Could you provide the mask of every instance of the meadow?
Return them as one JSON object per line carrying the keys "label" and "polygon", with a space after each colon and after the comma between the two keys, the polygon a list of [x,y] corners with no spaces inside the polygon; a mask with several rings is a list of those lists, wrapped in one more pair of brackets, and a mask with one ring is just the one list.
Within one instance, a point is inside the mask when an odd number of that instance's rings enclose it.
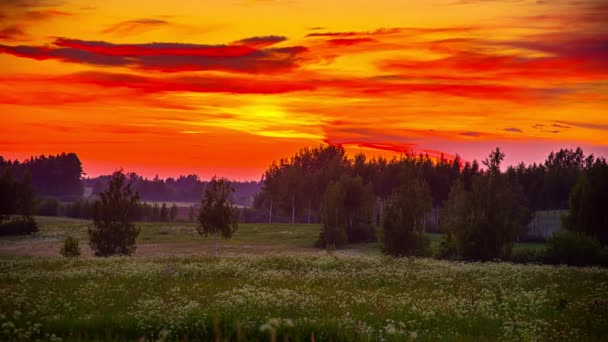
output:
{"label": "meadow", "polygon": [[[245,254],[292,253],[315,255],[325,254],[325,251],[315,248],[314,244],[318,237],[321,226],[317,224],[269,224],[250,223],[239,224],[239,228],[231,240],[220,240],[220,254],[231,256]],[[213,256],[214,241],[212,238],[202,238],[196,231],[195,224],[188,222],[139,222],[135,224],[142,229],[137,239],[138,248],[134,256]],[[62,240],[68,235],[74,236],[80,240],[84,256],[92,256],[87,244],[87,227],[92,225],[92,221],[60,217],[35,217],[40,227],[37,233],[25,236],[8,236],[0,237],[0,256],[58,256]],[[339,254],[356,255],[381,255],[381,243],[351,244],[336,252]],[[543,243],[515,243],[514,250],[537,250],[543,248]],[[436,252],[441,240],[441,234],[426,234],[430,241],[432,250]]]}
{"label": "meadow", "polygon": [[[86,221],[39,217],[43,228],[33,236],[2,238],[0,244],[0,340],[236,340],[303,341],[502,340],[603,340],[608,333],[608,270],[595,267],[577,267],[499,263],[466,263],[420,258],[392,258],[381,255],[378,244],[356,245],[332,253],[312,248],[319,226],[297,225],[241,225],[233,240],[222,242],[219,259],[211,257],[213,242],[197,236],[192,225],[180,223],[142,224],[137,253],[132,257],[95,258],[86,254],[78,259],[62,258],[52,247],[67,233],[80,237],[84,252]],[[543,248],[523,244],[516,248]],[[431,236],[434,246],[439,242],[436,236]]]}

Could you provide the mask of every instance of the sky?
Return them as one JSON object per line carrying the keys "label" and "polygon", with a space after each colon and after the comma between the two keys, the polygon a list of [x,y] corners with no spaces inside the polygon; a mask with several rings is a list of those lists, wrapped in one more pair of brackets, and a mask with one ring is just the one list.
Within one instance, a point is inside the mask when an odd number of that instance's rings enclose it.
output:
{"label": "sky", "polygon": [[349,0],[224,0],[220,1],[90,0],[0,0],[0,156],[21,160],[32,155],[77,152],[88,176],[104,175],[121,168],[151,177],[195,173],[205,178],[215,175],[241,180],[257,180],[272,161],[292,155],[301,147],[330,143],[343,145],[349,153],[390,156],[399,153],[427,153],[432,156],[459,154],[465,160],[482,159],[496,146],[506,151],[506,164],[542,162],[551,150],[581,146],[585,152],[608,157],[608,0]]}

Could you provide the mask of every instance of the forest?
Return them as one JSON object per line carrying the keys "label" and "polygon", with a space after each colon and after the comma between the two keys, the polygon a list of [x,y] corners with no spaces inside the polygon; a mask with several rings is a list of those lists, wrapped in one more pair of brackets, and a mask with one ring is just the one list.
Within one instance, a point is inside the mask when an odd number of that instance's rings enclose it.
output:
{"label": "forest", "polygon": [[[561,213],[561,227],[566,230],[552,237],[551,241],[574,240],[577,246],[593,246],[585,249],[597,251],[598,255],[580,258],[598,260],[608,241],[608,167],[604,158],[587,155],[580,149],[563,149],[549,154],[542,164],[502,166],[505,155],[498,147],[482,161],[464,161],[457,155],[451,159],[420,154],[402,154],[391,159],[367,157],[363,154],[348,156],[339,144],[302,148],[293,156],[272,163],[264,173],[261,182],[231,182],[230,202],[241,206],[235,208],[236,221],[243,223],[301,223],[322,225],[315,246],[323,248],[337,248],[354,243],[382,242],[384,253],[395,255],[430,255],[426,232],[442,233],[443,238],[436,257],[473,260],[512,259],[512,247],[515,242],[548,237],[530,236],[529,225],[536,212],[549,210]],[[7,234],[16,225],[24,224],[24,232],[36,231],[33,215],[62,216],[86,219],[93,218],[96,198],[107,186],[110,176],[82,179],[82,166],[76,154],[33,157],[23,162],[1,160],[2,218],[21,215],[20,223],[9,222],[13,227],[4,229]],[[157,177],[151,180],[133,173],[125,173],[125,180],[139,196],[130,216],[137,221],[169,222],[178,220],[193,222],[196,218],[201,199],[208,183],[193,175],[163,180]],[[83,185],[92,188],[92,198],[82,198]],[[531,255],[521,258],[546,261],[547,257]],[[169,201],[186,201],[186,206],[179,207]],[[565,257],[571,263],[586,263],[590,261],[572,261],[578,257]]]}
{"label": "forest", "polygon": [[[380,157],[369,159],[362,153],[349,158],[342,147],[335,144],[310,148],[304,148],[290,158],[282,159],[272,164],[264,173],[262,191],[255,197],[254,208],[272,209],[273,216],[287,217],[294,222],[300,222],[319,221],[322,210],[323,199],[329,186],[341,180],[345,183],[350,182],[350,188],[359,187],[358,192],[353,192],[353,196],[367,196],[374,222],[379,223],[383,205],[391,194],[407,179],[418,179],[428,188],[433,208],[441,208],[448,199],[451,188],[457,180],[461,180],[466,189],[470,189],[474,178],[488,172],[489,164],[475,160],[471,161],[463,161],[458,155],[450,160],[443,156],[432,157],[427,154],[406,154],[390,159]],[[561,149],[556,152],[551,152],[543,163],[526,165],[523,163],[513,166],[500,165],[500,172],[507,178],[509,185],[518,195],[520,203],[530,212],[541,210],[558,210],[567,209],[570,193],[583,171],[592,168],[595,163],[603,164],[606,160],[590,155],[586,156],[581,148],[575,149]]]}
{"label": "forest", "polygon": [[[87,177],[83,172],[83,166],[78,156],[74,153],[62,153],[57,155],[47,155],[34,156],[22,161],[14,160],[8,160],[0,156],[0,170],[7,170],[16,179],[22,179],[29,172],[33,189],[39,199],[51,198],[60,202],[72,202],[82,200],[85,188],[90,188],[93,195],[97,195],[106,187],[111,175],[105,175],[94,177]],[[129,182],[133,184],[143,201],[154,202],[199,202],[207,184],[196,175],[181,175],[175,178],[160,179],[157,175],[152,180],[130,171],[127,175]],[[244,206],[250,206],[255,195],[259,192],[262,184],[258,181],[233,181],[232,183],[235,188],[233,199],[235,203]]]}

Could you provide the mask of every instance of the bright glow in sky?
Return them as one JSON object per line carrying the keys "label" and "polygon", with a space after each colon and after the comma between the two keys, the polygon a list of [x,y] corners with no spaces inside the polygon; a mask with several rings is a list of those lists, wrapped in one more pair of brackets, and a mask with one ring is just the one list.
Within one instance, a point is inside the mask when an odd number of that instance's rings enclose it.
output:
{"label": "bright glow in sky", "polygon": [[301,147],[326,142],[343,144],[348,151],[387,155],[399,151],[459,154],[466,160],[481,159],[496,145],[506,150],[508,163],[542,161],[552,149],[580,146],[587,152],[608,157],[608,2],[603,0],[409,0],[344,1],[340,0],[121,1],[115,0],[0,0],[0,156],[22,159],[34,154],[77,152],[89,176],[108,173],[120,167],[149,176],[196,173],[205,178],[215,174],[238,179],[257,179],[273,160],[291,155]]}

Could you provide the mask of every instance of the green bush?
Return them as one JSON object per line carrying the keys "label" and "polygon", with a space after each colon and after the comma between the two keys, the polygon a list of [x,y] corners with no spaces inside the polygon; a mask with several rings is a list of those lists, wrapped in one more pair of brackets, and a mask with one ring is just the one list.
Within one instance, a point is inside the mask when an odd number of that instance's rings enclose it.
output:
{"label": "green bush", "polygon": [[542,263],[545,257],[545,254],[543,250],[525,249],[520,249],[518,250],[514,250],[511,254],[508,260],[514,263],[519,263],[528,264],[532,263],[534,264],[538,264]]}
{"label": "green bush", "polygon": [[450,232],[448,231],[443,234],[443,237],[437,249],[434,254],[434,257],[438,259],[454,260],[458,259],[457,247],[455,242]]}
{"label": "green bush", "polygon": [[4,223],[0,224],[0,236],[9,235],[24,235],[33,233],[38,231],[38,226],[35,220],[31,218],[23,217],[19,217],[21,218],[16,218]]}
{"label": "green bush", "polygon": [[560,231],[553,234],[552,238],[548,240],[545,258],[545,262],[553,264],[565,264],[575,266],[599,265],[601,262],[601,255],[602,253],[599,242],[597,239],[579,232],[565,231]]}
{"label": "green bush", "polygon": [[359,222],[354,222],[351,227],[347,228],[347,235],[349,243],[363,243],[376,242],[377,238],[376,231],[373,225],[369,223]]}
{"label": "green bush", "polygon": [[346,232],[346,228],[340,225],[337,226],[325,223],[322,227],[321,231],[319,235],[319,239],[315,242],[315,246],[319,248],[328,248],[328,246],[334,246],[334,248],[339,248],[346,244],[348,239]]}
{"label": "green bush", "polygon": [[424,226],[423,222],[425,213],[432,208],[432,200],[427,182],[426,181],[415,178],[413,179],[404,179],[400,187],[395,189],[385,205],[382,221],[382,229],[383,251],[386,254],[399,257],[406,256],[428,256],[431,254],[430,245],[430,240],[423,234]]}
{"label": "green bush", "polygon": [[36,211],[37,215],[44,216],[57,216],[58,214],[59,207],[59,203],[56,199],[52,198],[46,198],[39,200],[36,207]]}
{"label": "green bush", "polygon": [[79,244],[79,240],[71,236],[68,236],[64,239],[60,252],[64,257],[76,257],[80,256],[81,252]]}

